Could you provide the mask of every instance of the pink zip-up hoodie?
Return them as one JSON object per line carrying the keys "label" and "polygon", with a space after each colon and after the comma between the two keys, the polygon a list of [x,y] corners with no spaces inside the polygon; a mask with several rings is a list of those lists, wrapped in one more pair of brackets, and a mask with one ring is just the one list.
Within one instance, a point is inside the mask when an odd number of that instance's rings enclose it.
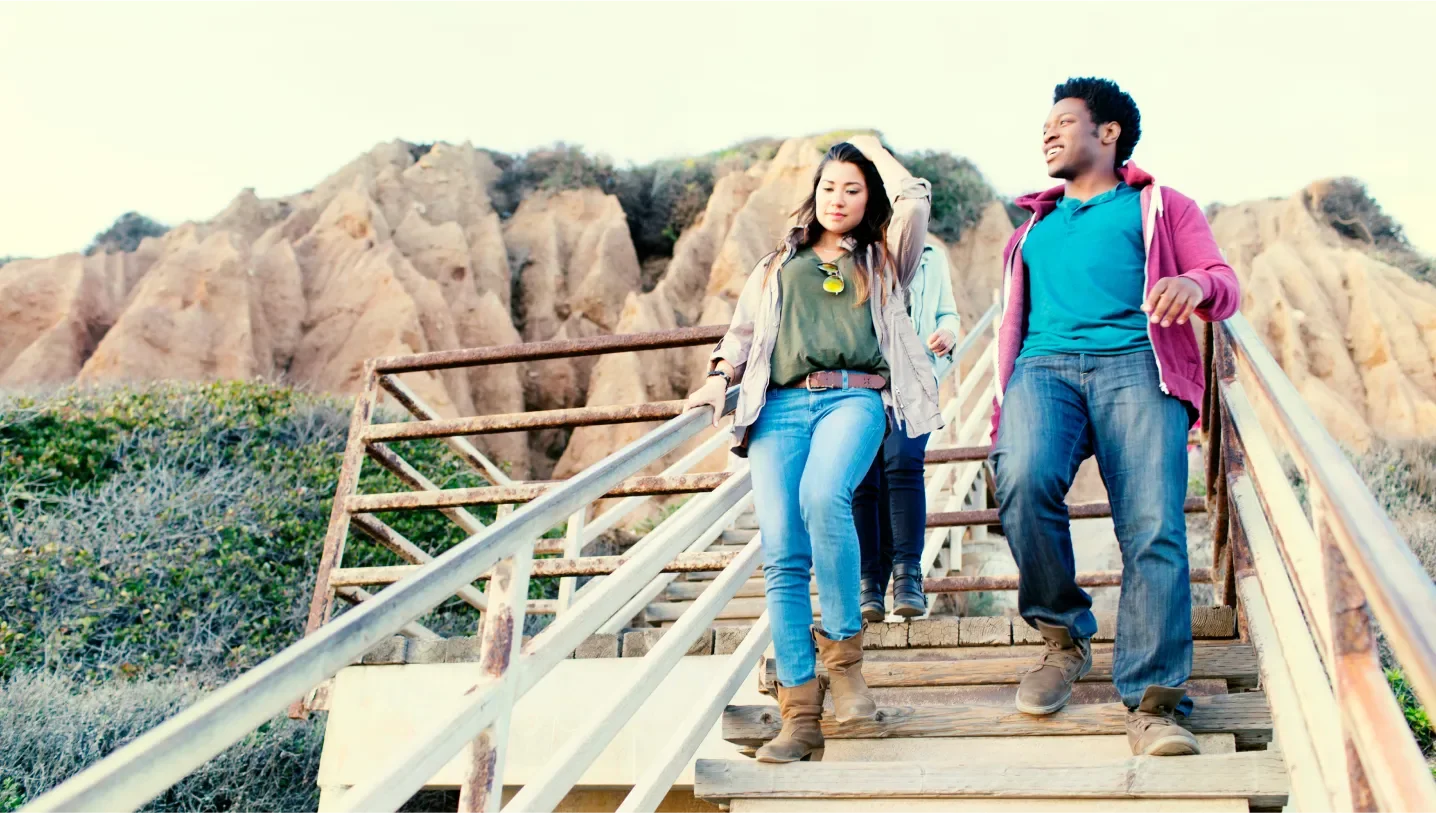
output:
{"label": "pink zip-up hoodie", "polygon": [[[1195,314],[1207,322],[1222,321],[1237,312],[1240,302],[1239,283],[1231,267],[1226,263],[1203,214],[1194,201],[1173,189],[1161,187],[1152,176],[1129,161],[1118,173],[1128,185],[1140,191],[1146,261],[1145,289],[1149,292],[1160,278],[1184,276],[1200,284],[1204,297]],[[1013,233],[1005,249],[1002,318],[998,334],[998,384],[992,419],[992,440],[996,439],[1004,393],[1027,332],[1027,277],[1021,249],[1032,226],[1055,209],[1064,192],[1062,185],[1017,199],[1016,204],[1034,215]],[[1156,357],[1163,391],[1186,402],[1194,416],[1200,413],[1205,385],[1203,365],[1192,324],[1163,326],[1148,322],[1148,333]]]}

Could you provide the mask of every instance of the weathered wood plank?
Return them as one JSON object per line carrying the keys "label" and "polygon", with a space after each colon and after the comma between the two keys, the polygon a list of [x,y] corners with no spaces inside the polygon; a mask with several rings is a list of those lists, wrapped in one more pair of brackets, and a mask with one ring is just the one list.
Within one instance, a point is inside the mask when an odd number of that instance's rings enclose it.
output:
{"label": "weathered wood plank", "polygon": [[[1186,798],[1142,799],[1076,798],[1000,801],[985,797],[941,798],[902,797],[886,799],[844,799],[838,798],[816,799],[782,798],[733,799],[728,809],[733,813],[991,813],[995,810],[1041,810],[1050,813],[1184,813],[1248,813],[1252,809],[1247,799],[1233,798],[1198,799]],[[320,813],[326,810],[321,804]]]}
{"label": "weathered wood plank", "polygon": [[769,766],[754,761],[697,760],[694,795],[716,801],[739,798],[836,798],[953,797],[1020,798],[1246,798],[1255,806],[1281,806],[1288,796],[1288,783],[1280,753],[1272,751],[1167,758],[1134,758],[1077,766],[1054,766],[1036,759],[1027,764],[1008,765],[999,770],[983,764],[905,762],[812,762]]}
{"label": "weathered wood plank", "polygon": [[[1029,651],[1018,655],[979,659],[930,661],[865,660],[863,667],[864,678],[871,687],[978,685],[983,684],[1016,684],[1035,661],[1035,654]],[[1250,645],[1235,644],[1231,645],[1194,647],[1191,679],[1226,679],[1234,681],[1241,688],[1255,686],[1260,671],[1254,648]],[[1092,670],[1082,680],[1086,682],[1110,682],[1112,678],[1112,648],[1094,649]],[[765,659],[762,672],[764,688],[770,691],[776,679],[776,665],[772,659]]]}
{"label": "weathered wood plank", "polygon": [[[1116,703],[1072,705],[1048,717],[1035,717],[999,706],[976,706],[880,708],[875,720],[859,720],[840,724],[828,716],[822,720],[824,736],[837,739],[902,737],[1021,736],[1108,734],[1125,732],[1125,707]],[[1272,720],[1263,692],[1246,693],[1193,698],[1196,707],[1187,722],[1193,733],[1232,733],[1249,742],[1270,739]],[[723,738],[738,745],[756,745],[775,737],[782,722],[776,706],[729,706],[724,714]]]}
{"label": "weathered wood plank", "polygon": [[[1013,707],[1018,689],[1018,684],[981,684],[977,685],[893,687],[877,687],[869,689],[877,705],[886,707],[975,705]],[[1120,701],[1120,695],[1113,683],[1097,682],[1082,682],[1074,685],[1070,705],[1115,703]],[[1225,681],[1208,679],[1186,681],[1185,687],[1189,695],[1195,697],[1228,693]]]}

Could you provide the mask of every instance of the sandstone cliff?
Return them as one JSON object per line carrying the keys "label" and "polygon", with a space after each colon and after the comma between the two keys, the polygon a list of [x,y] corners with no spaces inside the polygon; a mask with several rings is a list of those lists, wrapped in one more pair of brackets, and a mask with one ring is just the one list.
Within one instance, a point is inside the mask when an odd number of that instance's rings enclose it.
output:
{"label": "sandstone cliff", "polygon": [[[492,203],[502,174],[488,154],[467,144],[418,147],[398,141],[377,146],[304,193],[269,200],[245,189],[217,216],[144,241],[134,252],[15,261],[0,268],[0,387],[168,378],[274,377],[341,394],[355,391],[365,359],[387,355],[726,323],[749,271],[776,243],[792,210],[806,193],[825,142],[792,138],[770,159],[716,177],[705,211],[678,238],[670,258],[638,259],[620,200],[593,188],[532,192],[503,220]],[[1318,184],[1291,198],[1225,207],[1214,216],[1213,229],[1244,283],[1243,310],[1334,435],[1360,447],[1374,435],[1401,437],[1436,435],[1436,289],[1385,263],[1371,247],[1337,233],[1319,214],[1327,185]],[[445,416],[680,399],[701,379],[709,347],[405,375],[405,380]],[[570,476],[651,427],[631,425],[479,437],[479,447],[523,477]],[[963,328],[971,329],[1001,283],[1001,251],[1012,228],[1002,205],[994,202],[948,251]],[[720,451],[698,468],[721,469],[727,457]]]}
{"label": "sandstone cliff", "polygon": [[1379,259],[1369,245],[1343,237],[1317,214],[1331,184],[1321,181],[1287,199],[1262,201],[1221,208],[1212,219],[1214,233],[1243,284],[1242,311],[1313,409],[1336,438],[1363,450],[1373,435],[1395,438],[1433,437],[1436,428],[1436,288]]}

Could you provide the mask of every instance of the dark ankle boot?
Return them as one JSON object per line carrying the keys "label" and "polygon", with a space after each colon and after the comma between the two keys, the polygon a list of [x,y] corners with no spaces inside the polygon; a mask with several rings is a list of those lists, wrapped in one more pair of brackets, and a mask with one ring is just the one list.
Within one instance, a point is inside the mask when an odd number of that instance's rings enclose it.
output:
{"label": "dark ankle boot", "polygon": [[884,586],[879,586],[877,579],[864,576],[860,581],[860,607],[863,620],[870,622],[879,622],[885,618]]}
{"label": "dark ankle boot", "polygon": [[920,564],[898,563],[894,565],[893,585],[894,613],[900,616],[909,617],[922,616],[927,610],[927,602],[922,588],[923,580]]}

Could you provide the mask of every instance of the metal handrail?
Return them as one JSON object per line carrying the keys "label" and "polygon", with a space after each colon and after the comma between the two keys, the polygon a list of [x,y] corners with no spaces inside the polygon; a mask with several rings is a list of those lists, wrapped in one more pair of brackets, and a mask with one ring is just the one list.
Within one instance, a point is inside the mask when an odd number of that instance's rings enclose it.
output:
{"label": "metal handrail", "polygon": [[[306,692],[472,582],[582,506],[605,494],[614,484],[671,451],[711,423],[709,410],[689,411],[669,421],[447,551],[414,574],[275,655],[202,700],[34,801],[26,810],[135,810],[224,750]],[[729,388],[724,412],[732,411],[739,391]]]}
{"label": "metal handrail", "polygon": [[[752,487],[746,470],[677,515],[651,534],[663,536],[623,564],[621,570],[594,588],[591,583],[576,596],[574,606],[526,644],[517,663],[498,681],[479,681],[462,694],[441,701],[448,705],[430,715],[440,723],[422,734],[398,756],[392,759],[386,772],[352,788],[341,800],[341,809],[359,811],[397,808],[495,718],[495,698],[501,694],[506,680],[513,698],[521,697],[627,601],[630,585],[645,584],[690,540],[692,533],[732,518],[727,513]],[[706,418],[707,411],[696,410]]]}
{"label": "metal handrail", "polygon": [[1436,706],[1436,586],[1345,455],[1241,314],[1220,324],[1234,351],[1238,364],[1249,369],[1254,380],[1280,419],[1279,425],[1291,451],[1303,460],[1313,486],[1325,494],[1333,539],[1374,612],[1418,696],[1428,709]]}
{"label": "metal handrail", "polygon": [[[1272,700],[1273,716],[1284,737],[1308,738],[1287,753],[1288,767],[1297,776],[1318,780],[1327,803],[1338,809],[1436,809],[1436,787],[1381,668],[1367,609],[1379,620],[1422,701],[1431,704],[1436,661],[1436,635],[1426,626],[1436,615],[1436,588],[1334,439],[1328,433],[1240,313],[1209,332],[1208,379],[1215,391],[1207,403],[1220,417],[1212,432],[1209,485],[1216,485],[1218,515],[1230,518],[1230,537],[1219,537],[1213,557],[1243,600]],[[1275,417],[1276,428],[1308,483],[1310,514],[1300,505],[1247,393],[1261,400]]]}

